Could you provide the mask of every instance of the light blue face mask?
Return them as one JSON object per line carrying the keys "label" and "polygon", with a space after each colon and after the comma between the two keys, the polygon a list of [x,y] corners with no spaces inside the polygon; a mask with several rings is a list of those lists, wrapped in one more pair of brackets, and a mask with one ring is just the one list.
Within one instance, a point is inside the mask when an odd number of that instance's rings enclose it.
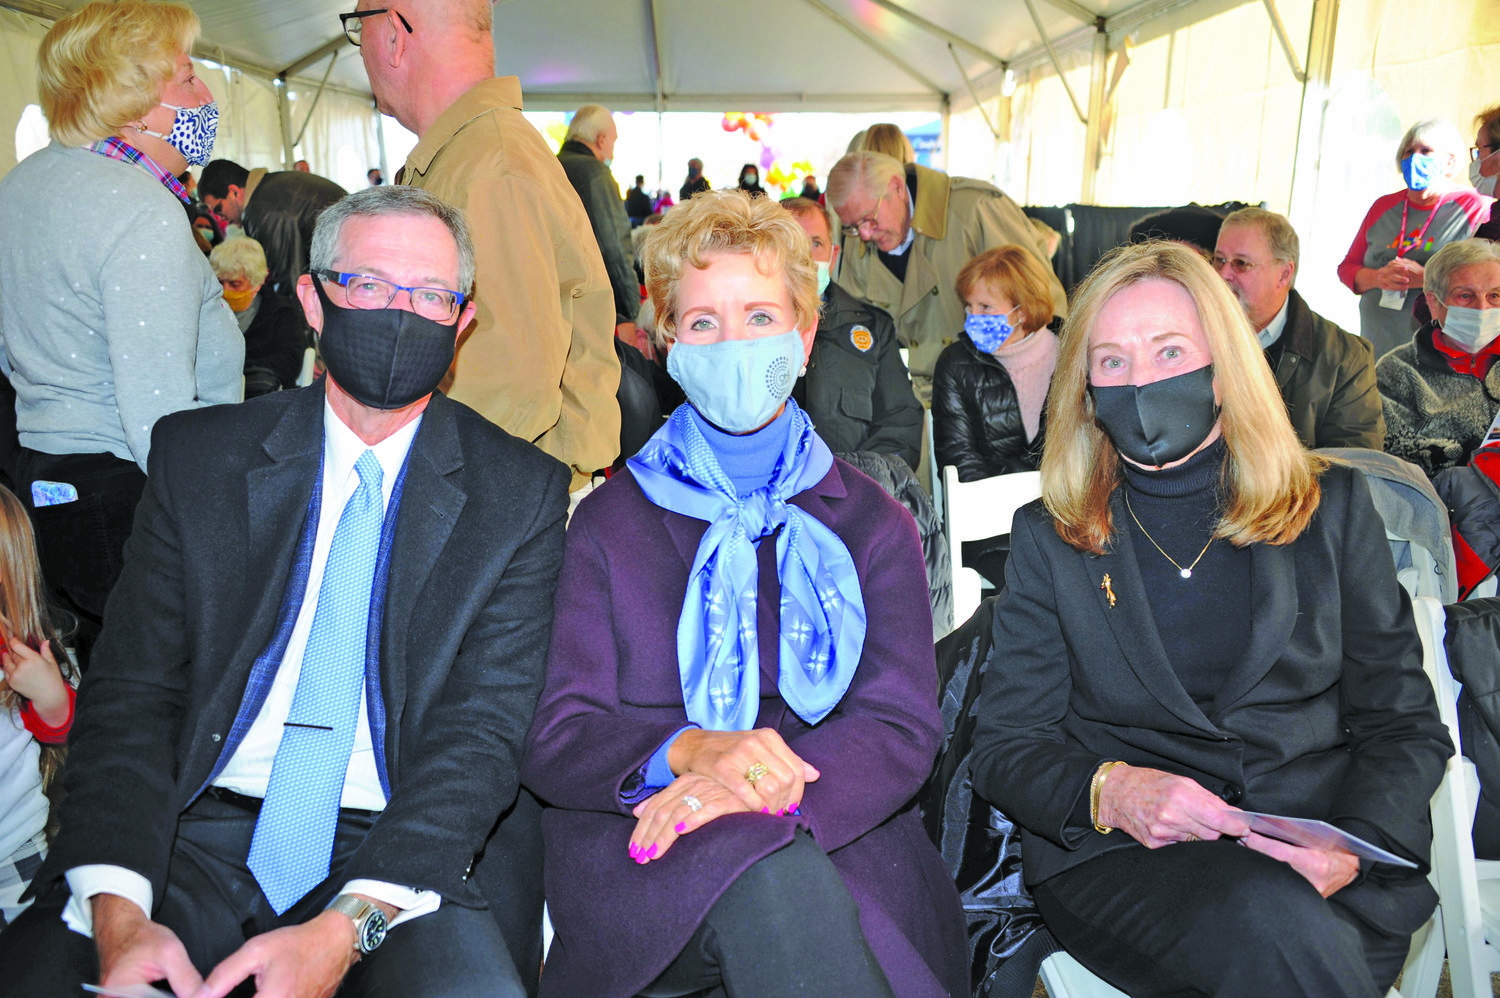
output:
{"label": "light blue face mask", "polygon": [[1010,313],[1003,314],[969,314],[965,316],[964,331],[982,353],[992,353],[1007,341],[1015,330],[1008,318]]}
{"label": "light blue face mask", "polygon": [[820,298],[825,292],[827,287],[831,280],[830,263],[826,261],[814,261],[817,272],[818,291]]}
{"label": "light blue face mask", "polygon": [[1414,191],[1424,191],[1428,189],[1437,173],[1435,157],[1427,154],[1415,153],[1401,160],[1401,169],[1404,180],[1408,188]]}
{"label": "light blue face mask", "polygon": [[794,328],[784,334],[705,344],[685,344],[679,339],[668,354],[667,365],[670,376],[681,386],[690,402],[707,421],[730,433],[747,433],[768,423],[788,398],[805,357],[801,333]]}

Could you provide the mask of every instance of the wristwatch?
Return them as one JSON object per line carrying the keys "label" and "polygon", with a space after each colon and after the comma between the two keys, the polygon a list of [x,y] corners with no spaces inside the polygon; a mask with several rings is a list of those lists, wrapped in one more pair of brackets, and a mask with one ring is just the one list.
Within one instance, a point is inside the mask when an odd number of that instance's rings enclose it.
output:
{"label": "wristwatch", "polygon": [[387,935],[388,925],[383,911],[373,902],[351,895],[339,895],[324,910],[339,912],[353,920],[356,931],[356,948],[362,954],[369,954],[379,947]]}

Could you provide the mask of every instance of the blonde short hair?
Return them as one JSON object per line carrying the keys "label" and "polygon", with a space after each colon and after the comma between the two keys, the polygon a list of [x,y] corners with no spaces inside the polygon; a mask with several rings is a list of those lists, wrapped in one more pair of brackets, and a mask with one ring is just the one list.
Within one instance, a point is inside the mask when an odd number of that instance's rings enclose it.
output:
{"label": "blonde short hair", "polygon": [[1008,244],[985,251],[969,260],[960,271],[955,282],[955,289],[960,299],[967,305],[974,287],[982,282],[991,283],[1003,292],[1010,301],[1021,309],[1022,319],[1017,324],[1029,333],[1046,326],[1054,316],[1052,297],[1047,274],[1034,254],[1015,244]]}
{"label": "blonde short hair", "polygon": [[162,86],[175,73],[177,57],[192,50],[200,29],[197,14],[182,4],[126,0],[110,3],[95,0],[55,22],[42,41],[38,54],[38,83],[41,103],[52,137],[65,145],[80,146],[108,137],[147,113],[158,103]]}
{"label": "blonde short hair", "polygon": [[257,240],[247,237],[238,237],[228,240],[213,248],[209,255],[209,263],[217,279],[245,278],[253,287],[263,284],[268,274],[268,264],[262,246]]}
{"label": "blonde short hair", "polygon": [[890,123],[878,123],[869,127],[864,134],[862,146],[863,150],[885,154],[904,164],[914,163],[916,159],[915,152],[909,139],[897,125]]}
{"label": "blonde short hair", "polygon": [[656,316],[656,328],[662,336],[675,338],[679,306],[678,288],[684,265],[705,268],[711,255],[726,253],[754,256],[762,273],[781,273],[798,330],[806,330],[816,321],[820,305],[816,268],[810,257],[810,242],[800,224],[773,199],[752,196],[739,189],[702,192],[667,212],[661,223],[645,238],[642,255],[647,287]]}
{"label": "blonde short hair", "polygon": [[1209,345],[1221,402],[1221,430],[1229,452],[1224,471],[1226,507],[1214,534],[1241,548],[1251,543],[1287,544],[1306,529],[1321,497],[1318,477],[1327,461],[1303,448],[1290,423],[1284,403],[1245,314],[1225,284],[1195,250],[1173,243],[1157,241],[1118,248],[1103,258],[1079,288],[1062,333],[1058,360],[1047,403],[1048,430],[1041,466],[1043,498],[1060,537],[1081,552],[1104,553],[1112,543],[1114,532],[1109,500],[1121,479],[1120,456],[1096,420],[1088,387],[1090,335],[1105,305],[1121,290],[1146,280],[1164,280],[1180,286],[1192,300]]}
{"label": "blonde short hair", "polygon": [[898,178],[905,184],[905,168],[901,161],[883,153],[864,150],[845,154],[830,171],[827,180],[825,201],[836,211],[857,191],[876,198],[887,188],[892,178]]}

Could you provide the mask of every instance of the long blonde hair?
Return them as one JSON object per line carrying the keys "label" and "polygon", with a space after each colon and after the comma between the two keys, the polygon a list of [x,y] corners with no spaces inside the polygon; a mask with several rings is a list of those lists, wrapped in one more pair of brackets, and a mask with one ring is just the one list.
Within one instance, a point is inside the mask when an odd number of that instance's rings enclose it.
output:
{"label": "long blonde hair", "polygon": [[1078,550],[1099,554],[1109,549],[1114,531],[1109,499],[1122,477],[1119,454],[1095,419],[1088,387],[1089,336],[1105,304],[1124,288],[1152,278],[1182,286],[1192,300],[1209,345],[1221,402],[1220,426],[1229,452],[1224,471],[1226,507],[1214,534],[1240,548],[1252,543],[1289,544],[1306,529],[1318,505],[1320,492],[1318,477],[1328,462],[1303,448],[1291,425],[1284,404],[1246,316],[1222,280],[1196,252],[1176,244],[1158,241],[1118,248],[1103,258],[1080,287],[1062,331],[1059,355],[1047,405],[1048,429],[1041,466],[1043,497],[1060,537]]}
{"label": "long blonde hair", "polygon": [[[0,486],[0,629],[6,639],[14,637],[29,643],[49,642],[65,680],[76,683],[77,673],[48,611],[34,535],[27,513],[15,494]],[[39,765],[44,789],[52,800],[52,817],[56,816],[59,789],[56,778],[66,753],[65,746],[42,744]],[[26,699],[7,685],[0,693],[0,706],[12,712],[19,711]],[[49,839],[55,829],[49,822]]]}

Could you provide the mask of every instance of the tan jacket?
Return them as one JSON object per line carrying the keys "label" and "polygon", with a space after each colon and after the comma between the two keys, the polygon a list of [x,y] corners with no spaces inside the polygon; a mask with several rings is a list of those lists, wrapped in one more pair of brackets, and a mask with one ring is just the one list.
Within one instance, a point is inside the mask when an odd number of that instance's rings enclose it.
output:
{"label": "tan jacket", "polygon": [[613,343],[615,313],[612,290],[588,217],[557,159],[538,132],[521,114],[522,100],[518,78],[502,77],[484,81],[464,94],[434,122],[409,156],[397,182],[426,189],[466,212],[477,250],[476,319],[461,344],[449,393],[514,435],[532,442],[574,469],[573,489],[582,486],[591,472],[611,465],[619,451],[620,414],[616,398],[620,374]]}
{"label": "tan jacket", "polygon": [[1014,243],[1037,255],[1050,279],[1055,315],[1066,316],[1067,306],[1065,290],[1052,273],[1050,259],[1035,228],[1012,199],[987,182],[949,175],[920,166],[907,166],[916,172],[917,190],[912,225],[916,232],[903,284],[880,261],[875,248],[856,237],[846,237],[838,282],[856,296],[893,314],[899,341],[910,349],[909,370],[914,377],[930,382],[937,355],[963,330],[964,310],[954,285],[959,272],[972,257],[988,249]]}

